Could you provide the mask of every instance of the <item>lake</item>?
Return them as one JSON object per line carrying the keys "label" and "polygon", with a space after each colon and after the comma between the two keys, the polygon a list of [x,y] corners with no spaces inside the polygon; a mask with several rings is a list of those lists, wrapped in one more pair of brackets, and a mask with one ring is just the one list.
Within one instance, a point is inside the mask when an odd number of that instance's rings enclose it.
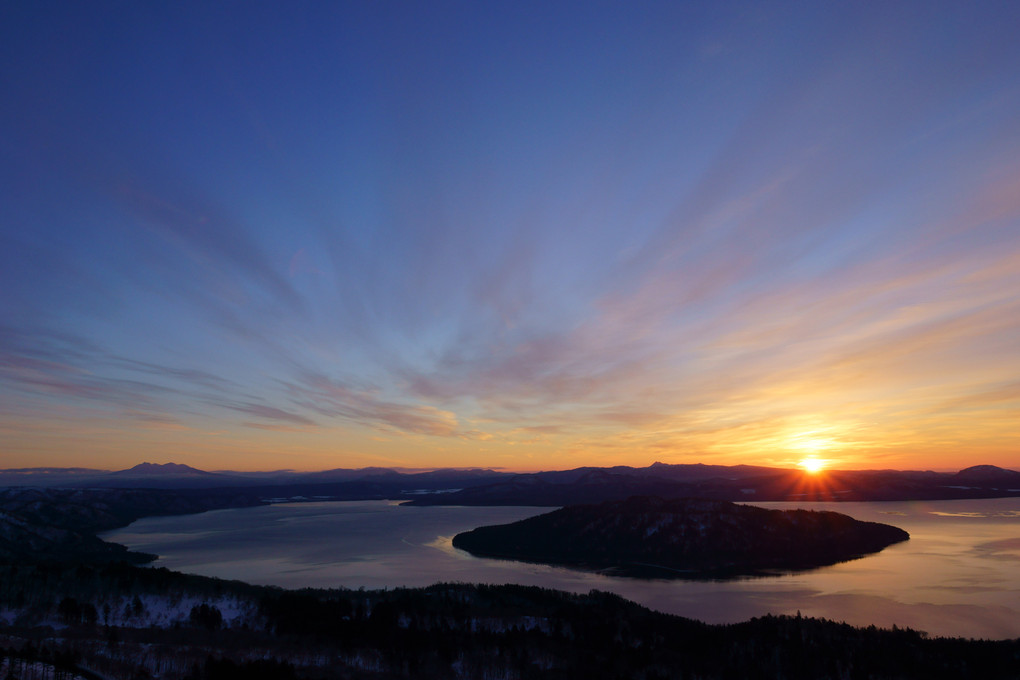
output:
{"label": "lake", "polygon": [[714,623],[736,622],[767,614],[801,614],[862,625],[910,627],[937,635],[994,638],[1020,638],[1020,498],[1007,499],[878,503],[759,503],[760,507],[830,509],[861,519],[897,525],[910,533],[912,539],[865,558],[803,573],[727,581],[644,580],[598,575],[556,567],[474,557],[451,546],[453,535],[479,526],[511,522],[551,510],[531,507],[411,507],[385,501],[294,503],[207,512],[196,515],[146,518],[101,536],[134,549],[161,555],[155,565],[190,573],[286,587],[390,588],[423,586],[445,581],[527,584],[575,592],[597,589],[613,592],[653,609]]}

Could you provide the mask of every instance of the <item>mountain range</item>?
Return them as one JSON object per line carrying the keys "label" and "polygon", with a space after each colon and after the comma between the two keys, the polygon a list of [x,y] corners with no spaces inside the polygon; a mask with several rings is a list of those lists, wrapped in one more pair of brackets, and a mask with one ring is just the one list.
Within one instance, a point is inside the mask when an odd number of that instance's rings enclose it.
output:
{"label": "mountain range", "polygon": [[978,465],[953,473],[925,471],[869,470],[833,470],[811,475],[801,470],[742,465],[735,466],[655,463],[647,467],[582,467],[568,470],[516,473],[481,468],[414,470],[375,467],[304,472],[284,470],[260,472],[206,471],[182,464],[144,462],[124,470],[112,471],[83,468],[28,468],[0,470],[0,487],[71,488],[242,489],[266,499],[305,498],[346,500],[383,498],[404,500],[417,505],[518,505],[557,506],[618,500],[633,496],[692,497],[733,501],[839,501],[926,500],[1020,496],[1020,472],[989,465]]}

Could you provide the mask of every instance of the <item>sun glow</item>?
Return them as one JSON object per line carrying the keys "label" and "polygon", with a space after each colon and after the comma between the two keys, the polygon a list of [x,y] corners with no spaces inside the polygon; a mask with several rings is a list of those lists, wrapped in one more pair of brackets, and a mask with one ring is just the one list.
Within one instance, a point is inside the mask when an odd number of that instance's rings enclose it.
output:
{"label": "sun glow", "polygon": [[789,437],[787,444],[791,449],[797,450],[812,457],[814,457],[809,454],[813,454],[830,449],[836,445],[836,441],[824,432],[817,431],[801,432]]}
{"label": "sun glow", "polygon": [[803,459],[797,464],[810,474],[817,474],[826,468],[827,461],[812,456]]}

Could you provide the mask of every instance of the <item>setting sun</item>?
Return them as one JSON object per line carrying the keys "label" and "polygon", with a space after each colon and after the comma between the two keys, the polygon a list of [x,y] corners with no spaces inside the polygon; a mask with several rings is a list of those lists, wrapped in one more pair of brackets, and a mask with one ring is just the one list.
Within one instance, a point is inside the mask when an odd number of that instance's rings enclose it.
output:
{"label": "setting sun", "polygon": [[813,457],[808,457],[802,460],[797,464],[810,474],[816,474],[823,470],[826,467],[827,461]]}

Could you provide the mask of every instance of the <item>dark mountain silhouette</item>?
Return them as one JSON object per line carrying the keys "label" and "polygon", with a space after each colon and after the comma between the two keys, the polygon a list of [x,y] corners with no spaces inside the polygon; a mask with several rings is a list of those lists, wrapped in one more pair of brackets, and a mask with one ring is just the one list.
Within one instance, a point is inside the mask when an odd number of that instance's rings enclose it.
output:
{"label": "dark mountain silhouette", "polygon": [[984,485],[993,484],[1020,485],[1020,472],[999,467],[992,465],[976,465],[960,471],[955,475],[955,479],[964,482],[980,484]]}
{"label": "dark mountain silhouette", "polygon": [[452,545],[476,555],[564,565],[638,576],[689,578],[752,575],[774,570],[800,570],[832,564],[868,554],[909,538],[907,532],[889,525],[859,521],[840,513],[799,510],[774,510],[703,499],[664,500],[656,497],[635,497],[626,500],[566,508],[510,524],[484,527],[456,535]]}
{"label": "dark mountain silhouette", "polygon": [[991,466],[980,466],[956,473],[941,473],[928,471],[866,470],[832,470],[813,475],[800,470],[774,468],[655,464],[647,468],[581,468],[567,471],[524,474],[468,486],[455,493],[430,495],[412,500],[413,505],[516,505],[559,506],[598,503],[611,500],[622,500],[636,495],[675,498],[695,497],[734,501],[862,501],[939,500],[1020,496],[1020,473]]}
{"label": "dark mountain silhouette", "polygon": [[130,468],[109,473],[98,478],[80,480],[83,487],[88,480],[88,486],[93,487],[120,488],[152,488],[175,489],[225,487],[243,485],[246,481],[226,474],[209,472],[188,465],[170,462],[161,464],[144,462]]}
{"label": "dark mountain silhouette", "polygon": [[300,473],[296,476],[299,480],[305,482],[324,481],[346,481],[374,477],[390,477],[399,476],[400,473],[388,468],[374,467],[366,467],[368,468],[352,469],[339,468],[316,472]]}
{"label": "dark mountain silhouette", "polygon": [[924,471],[870,470],[829,470],[813,476],[801,470],[739,465],[667,464],[658,462],[646,467],[615,466],[607,468],[591,467],[521,474],[487,469],[438,469],[425,471],[374,467],[355,469],[339,468],[317,472],[282,470],[271,472],[204,471],[187,465],[143,463],[122,471],[47,468],[0,470],[0,487],[219,489],[225,493],[240,487],[270,499],[305,497],[326,500],[404,499],[416,505],[527,505],[555,507],[626,499],[636,495],[670,498],[695,497],[734,501],[848,501],[937,500],[1020,496],[1020,472],[983,464],[955,473]]}
{"label": "dark mountain silhouette", "polygon": [[218,476],[214,473],[208,472],[184,464],[172,463],[173,462],[161,464],[144,462],[127,469],[109,473],[114,476],[165,476],[169,475],[182,476]]}

